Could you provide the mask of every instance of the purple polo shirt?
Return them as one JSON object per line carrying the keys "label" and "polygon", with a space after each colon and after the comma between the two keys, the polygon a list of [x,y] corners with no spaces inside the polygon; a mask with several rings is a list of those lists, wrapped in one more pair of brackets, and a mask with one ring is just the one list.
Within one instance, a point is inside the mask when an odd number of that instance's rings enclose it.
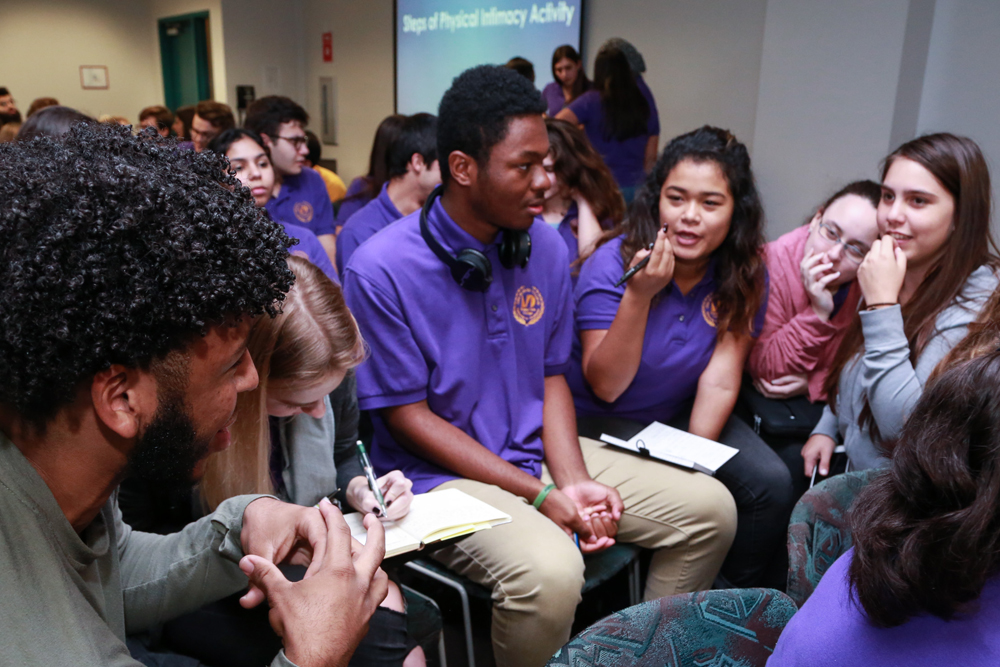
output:
{"label": "purple polo shirt", "polygon": [[357,177],[350,183],[336,215],[336,225],[341,226],[345,224],[353,215],[370,202],[372,198],[363,194],[367,187],[366,180],[362,177]]}
{"label": "purple polo shirt", "polygon": [[266,204],[267,209],[275,220],[305,227],[318,236],[335,233],[332,204],[323,178],[311,168],[303,167],[300,174],[284,176],[282,182],[280,193]]}
{"label": "purple polo shirt", "polygon": [[347,264],[356,249],[372,236],[393,222],[403,217],[391,200],[387,192],[388,183],[385,183],[378,197],[359,210],[346,221],[337,238],[337,265],[343,269]]}
{"label": "purple polo shirt", "polygon": [[289,253],[301,252],[305,253],[307,259],[319,269],[336,284],[340,284],[336,271],[330,260],[329,256],[319,240],[309,229],[289,223],[281,222],[288,236],[298,240],[298,244],[289,248]]}
{"label": "purple polo shirt", "polygon": [[[432,207],[428,222],[432,235],[453,254],[464,248],[476,248],[492,261],[494,282],[486,293],[468,291],[455,284],[449,269],[433,253],[420,236],[418,212],[404,217],[371,238],[357,250],[344,275],[345,297],[371,350],[371,355],[357,370],[360,409],[371,410],[426,400],[432,411],[505,460],[538,478],[544,453],[541,437],[545,377],[564,374],[569,369],[572,340],[572,318],[569,274],[564,244],[552,228],[536,221],[531,228],[532,256],[527,268],[504,269],[497,254],[500,237],[486,247],[464,231],[447,215],[439,199]],[[412,454],[395,442],[378,413],[374,412],[373,464],[380,473],[399,468],[413,481],[415,493],[422,493],[458,476]]]}
{"label": "purple polo shirt", "polygon": [[980,596],[962,613],[948,621],[924,612],[893,628],[878,628],[868,620],[849,585],[849,569],[854,553],[853,547],[838,559],[824,575],[813,593],[784,629],[766,667],[830,667],[848,665],[904,665],[908,667],[936,667],[940,665],[960,665],[964,667],[986,667],[1000,664],[1000,577],[994,576],[987,580]]}
{"label": "purple polo shirt", "polygon": [[[620,255],[622,237],[618,236],[602,246],[583,264],[575,291],[575,337],[573,351],[573,364],[567,376],[578,414],[622,417],[643,422],[660,421],[665,423],[691,409],[699,381],[715,349],[717,335],[711,297],[716,289],[713,258],[703,278],[686,296],[672,282],[672,288],[662,293],[650,308],[639,368],[631,384],[614,403],[604,402],[595,395],[584,378],[581,365],[582,353],[579,332],[583,330],[605,330],[610,328],[625,290],[625,284],[615,289],[614,285],[623,274],[625,265]],[[753,337],[758,336],[763,325],[767,302],[767,292],[754,320]]]}
{"label": "purple polo shirt", "polygon": [[648,87],[639,86],[649,105],[650,113],[645,133],[621,141],[605,138],[605,118],[600,95],[596,89],[588,91],[569,104],[568,108],[573,111],[595,150],[602,156],[619,186],[623,188],[640,185],[645,177],[644,165],[646,145],[650,136],[659,135],[660,127],[656,106]]}
{"label": "purple polo shirt", "polygon": [[[570,265],[577,261],[579,257],[579,247],[578,238],[574,230],[579,216],[578,207],[574,201],[570,206],[560,223],[554,227],[566,245],[568,252],[568,258]],[[575,269],[571,266],[571,276],[574,287],[577,281],[577,277]],[[610,220],[601,222],[602,229],[610,229],[611,225]],[[544,222],[544,218],[540,216],[537,219]]]}

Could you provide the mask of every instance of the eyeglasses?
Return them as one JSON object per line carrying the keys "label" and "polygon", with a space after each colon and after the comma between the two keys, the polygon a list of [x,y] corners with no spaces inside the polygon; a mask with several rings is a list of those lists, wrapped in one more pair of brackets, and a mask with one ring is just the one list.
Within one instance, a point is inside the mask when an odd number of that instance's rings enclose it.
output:
{"label": "eyeglasses", "polygon": [[308,138],[304,136],[286,137],[280,135],[276,138],[285,140],[292,144],[297,151],[308,144]]}
{"label": "eyeglasses", "polygon": [[851,244],[843,241],[838,230],[827,222],[821,221],[819,224],[819,234],[826,241],[843,246],[847,257],[856,263],[860,263],[868,252],[870,248],[857,244]]}

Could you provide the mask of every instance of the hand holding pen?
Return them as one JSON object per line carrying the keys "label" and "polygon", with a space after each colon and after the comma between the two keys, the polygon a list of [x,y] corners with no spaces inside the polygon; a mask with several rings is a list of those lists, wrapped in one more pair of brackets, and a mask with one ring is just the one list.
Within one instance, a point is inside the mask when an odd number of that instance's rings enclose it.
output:
{"label": "hand holding pen", "polygon": [[365,474],[353,479],[348,486],[346,495],[349,503],[353,508],[366,513],[372,513],[381,518],[398,520],[407,514],[413,499],[412,482],[398,470],[394,470],[376,479],[366,452],[362,456],[363,446],[359,442],[358,453]]}
{"label": "hand holding pen", "polygon": [[664,227],[657,232],[656,239],[651,248],[642,249],[635,254],[629,268],[616,285],[627,283],[626,292],[630,292],[646,300],[650,300],[670,283],[673,277],[675,265],[675,257]]}

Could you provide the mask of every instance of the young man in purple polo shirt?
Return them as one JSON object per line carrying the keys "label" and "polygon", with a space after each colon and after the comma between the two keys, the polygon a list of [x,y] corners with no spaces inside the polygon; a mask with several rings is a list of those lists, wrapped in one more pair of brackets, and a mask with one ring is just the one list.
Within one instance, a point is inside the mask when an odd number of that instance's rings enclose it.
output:
{"label": "young man in purple polo shirt", "polygon": [[583,583],[583,553],[599,551],[618,539],[654,549],[645,598],[709,588],[735,532],[735,506],[726,488],[711,477],[644,460],[577,437],[573,400],[563,374],[569,369],[573,332],[567,251],[557,231],[535,220],[550,182],[541,163],[549,149],[541,96],[525,78],[501,66],[480,66],[458,76],[442,100],[438,116],[438,154],[441,158],[442,195],[432,194],[425,208],[391,225],[359,248],[344,275],[345,295],[373,354],[357,371],[360,407],[375,411],[373,457],[376,469],[400,468],[413,481],[415,493],[456,487],[512,515],[513,522],[469,537],[433,557],[493,591],[493,647],[498,667],[538,667],[567,641]]}
{"label": "young man in purple polo shirt", "polygon": [[337,237],[337,265],[343,271],[355,250],[369,238],[396,220],[419,210],[429,195],[440,182],[440,168],[437,158],[437,131],[436,118],[431,114],[419,113],[405,118],[399,136],[391,143],[388,154],[388,170],[389,180],[383,187],[378,197],[367,204],[347,220]]}
{"label": "young man in purple polo shirt", "polygon": [[305,130],[309,117],[305,109],[287,97],[267,96],[254,101],[248,108],[244,127],[256,132],[261,136],[270,155],[276,178],[273,197],[265,206],[275,221],[298,225],[307,228],[317,236],[333,263],[336,255],[336,242],[332,204],[323,179],[317,172],[307,166],[308,142]]}

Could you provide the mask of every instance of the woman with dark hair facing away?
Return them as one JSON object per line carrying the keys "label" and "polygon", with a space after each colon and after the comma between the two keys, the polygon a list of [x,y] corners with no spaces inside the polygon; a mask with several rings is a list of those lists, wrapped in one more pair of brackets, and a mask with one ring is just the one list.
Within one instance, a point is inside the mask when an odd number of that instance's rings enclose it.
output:
{"label": "woman with dark hair facing away", "polygon": [[15,141],[27,141],[39,136],[59,137],[69,132],[70,128],[81,123],[96,124],[96,120],[74,109],[63,106],[49,106],[38,111],[25,120],[18,133]]}
{"label": "woman with dark hair facing away", "polygon": [[882,195],[877,214],[880,235],[858,269],[857,279],[862,295],[861,314],[853,319],[837,352],[825,385],[828,401],[823,416],[802,450],[806,477],[819,465],[819,474],[828,474],[830,456],[837,443],[844,443],[852,468],[863,469],[884,466],[906,416],[916,403],[931,372],[955,344],[963,338],[997,284],[995,246],[989,228],[991,207],[989,170],[978,146],[970,139],[949,134],[931,134],[906,142],[885,159],[882,175]]}
{"label": "woman with dark hair facing away", "polygon": [[[226,156],[230,162],[230,167],[242,184],[249,189],[256,205],[268,216],[265,206],[272,196],[275,179],[275,172],[270,160],[269,152],[260,136],[253,131],[240,128],[232,128],[223,132],[210,143],[209,150]],[[294,254],[300,255],[314,264],[334,282],[338,282],[337,274],[324,247],[312,231],[304,227],[281,221],[287,235],[299,241],[289,250]]]}
{"label": "woman with dark hair facing away", "polygon": [[571,266],[575,264],[580,255],[589,254],[605,229],[611,229],[621,222],[625,213],[624,201],[616,186],[610,171],[579,128],[565,121],[547,118],[546,124],[550,145],[550,152],[543,161],[543,165],[553,185],[546,191],[542,218],[556,228],[567,244]]}
{"label": "woman with dark hair facing away", "polygon": [[546,85],[541,93],[548,107],[547,116],[553,117],[566,106],[590,89],[591,84],[584,71],[581,56],[573,46],[567,44],[556,48],[553,54],[551,66],[553,81]]}
{"label": "woman with dark hair facing away", "polygon": [[[671,140],[633,203],[623,224],[603,237],[599,246],[583,264],[574,294],[577,337],[568,378],[579,417],[581,435],[596,437],[602,432],[629,437],[654,419],[739,449],[739,453],[717,471],[716,477],[731,491],[737,506],[738,522],[735,540],[721,571],[726,583],[743,588],[758,585],[771,558],[782,549],[793,500],[789,472],[776,453],[732,413],[740,388],[744,363],[762,327],[767,303],[767,281],[763,253],[763,212],[745,146],[726,130],[706,126]],[[649,255],[649,263],[622,286],[615,286],[624,271]]]}
{"label": "woman with dark hair facing away", "polygon": [[195,105],[188,105],[178,108],[174,114],[174,121],[171,127],[172,131],[177,137],[179,141],[185,142],[191,140],[191,136],[190,131],[195,113]]}
{"label": "woman with dark hair facing away", "polygon": [[655,163],[660,129],[659,121],[652,102],[639,87],[624,54],[618,48],[606,47],[600,50],[595,58],[593,87],[556,114],[556,118],[582,125],[591,143],[611,170],[627,202],[631,201],[636,187],[640,185]]}
{"label": "woman with dark hair facing away", "polygon": [[954,365],[929,384],[896,439],[889,468],[865,488],[852,507],[852,534],[854,547],[838,559],[825,574],[811,597],[784,630],[767,667],[846,665],[906,665],[914,667],[947,664],[982,667],[1000,664],[1000,404],[1000,352],[993,350],[983,356]]}
{"label": "woman with dark hair facing away", "polygon": [[356,178],[351,182],[336,214],[335,223],[338,231],[350,217],[378,195],[384,185],[389,179],[388,155],[390,146],[400,134],[406,115],[394,114],[385,118],[378,126],[371,150],[367,174]]}

